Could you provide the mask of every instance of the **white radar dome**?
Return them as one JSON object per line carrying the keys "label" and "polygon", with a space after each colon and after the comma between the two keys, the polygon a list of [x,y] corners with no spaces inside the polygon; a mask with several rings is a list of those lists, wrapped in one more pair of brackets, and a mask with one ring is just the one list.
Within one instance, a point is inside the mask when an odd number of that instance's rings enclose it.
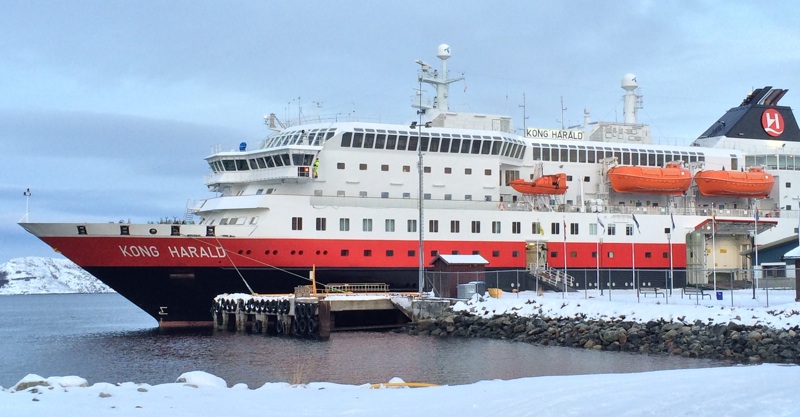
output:
{"label": "white radar dome", "polygon": [[442,44],[438,46],[437,55],[438,58],[444,60],[448,59],[451,55],[450,48],[450,46],[446,44]]}
{"label": "white radar dome", "polygon": [[634,74],[629,73],[624,75],[621,81],[621,86],[623,89],[632,91],[638,87],[638,85],[636,77]]}

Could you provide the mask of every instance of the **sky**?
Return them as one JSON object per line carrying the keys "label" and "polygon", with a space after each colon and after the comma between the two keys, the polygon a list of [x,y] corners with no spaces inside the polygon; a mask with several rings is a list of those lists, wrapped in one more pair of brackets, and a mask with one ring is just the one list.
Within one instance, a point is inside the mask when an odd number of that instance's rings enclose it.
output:
{"label": "sky", "polygon": [[[530,1],[389,1],[223,2],[201,1],[0,1],[0,261],[22,256],[56,256],[49,248],[15,224],[26,217],[32,222],[150,221],[183,216],[188,201],[212,196],[203,184],[203,176],[210,172],[204,159],[216,145],[233,150],[242,140],[254,146],[268,134],[262,116],[273,112],[284,121],[339,119],[407,123],[416,117],[413,103],[419,58],[439,68],[435,50],[442,42],[451,45],[450,74],[466,78],[451,88],[450,110],[511,115],[517,128],[522,128],[524,98],[525,125],[550,128],[581,123],[585,107],[595,121],[622,121],[622,75],[635,73],[644,98],[638,121],[649,124],[657,143],[688,144],[753,89],[768,85],[792,89],[800,85],[800,28],[796,24],[796,7],[792,2],[702,1]],[[781,103],[792,106],[800,100],[791,90]],[[23,191],[32,190],[27,206]]]}
{"label": "sky", "polygon": [[[796,387],[800,382],[800,367],[795,365],[761,364],[649,372],[531,377],[506,380],[485,380],[470,384],[423,388],[369,389],[372,383],[404,381],[400,375],[387,381],[363,381],[363,385],[349,385],[318,381],[300,383],[272,382],[250,387],[237,381],[227,381],[201,370],[190,370],[176,377],[176,383],[151,385],[144,381],[127,381],[120,383],[89,381],[79,376],[58,376],[20,375],[19,382],[9,387],[0,387],[0,414],[4,416],[72,416],[80,413],[95,416],[136,416],[145,415],[182,416],[213,415],[258,416],[376,416],[441,415],[461,417],[478,416],[625,416],[768,417],[797,415]],[[505,293],[499,298],[474,299],[457,303],[454,310],[467,310],[482,316],[513,314],[528,316],[539,314],[556,319],[581,317],[613,321],[623,318],[639,322],[660,319],[691,324],[698,320],[706,324],[736,322],[747,325],[761,324],[780,329],[796,329],[800,323],[793,291],[771,291],[769,308],[765,305],[766,291],[760,289],[754,301],[749,291],[724,292],[723,300],[690,300],[678,297],[637,299],[633,291],[613,291],[611,300],[594,292],[562,294],[550,293],[538,296],[533,292]],[[728,307],[730,294],[740,300],[741,306]],[[48,384],[49,388],[28,386],[35,383]]]}

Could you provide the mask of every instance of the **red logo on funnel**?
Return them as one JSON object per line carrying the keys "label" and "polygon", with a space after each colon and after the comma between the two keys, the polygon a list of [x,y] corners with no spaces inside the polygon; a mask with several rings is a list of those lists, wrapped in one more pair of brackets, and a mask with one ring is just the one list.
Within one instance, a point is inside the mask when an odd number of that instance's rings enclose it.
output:
{"label": "red logo on funnel", "polygon": [[784,129],[784,122],[781,114],[777,110],[773,109],[768,109],[763,112],[761,120],[762,126],[765,132],[769,135],[773,137],[779,136],[783,133]]}

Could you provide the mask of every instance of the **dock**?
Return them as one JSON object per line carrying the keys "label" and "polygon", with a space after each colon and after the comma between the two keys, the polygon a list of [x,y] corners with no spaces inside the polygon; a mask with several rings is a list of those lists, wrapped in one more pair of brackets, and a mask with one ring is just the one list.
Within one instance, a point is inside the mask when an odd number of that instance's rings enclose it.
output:
{"label": "dock", "polygon": [[294,294],[222,294],[215,297],[212,303],[211,311],[216,329],[274,335],[289,335],[327,340],[334,331],[382,329],[400,327],[412,321],[415,300],[419,299],[419,293],[390,293],[386,284],[371,284],[335,284],[326,286],[325,292],[318,292],[310,285],[296,287]]}

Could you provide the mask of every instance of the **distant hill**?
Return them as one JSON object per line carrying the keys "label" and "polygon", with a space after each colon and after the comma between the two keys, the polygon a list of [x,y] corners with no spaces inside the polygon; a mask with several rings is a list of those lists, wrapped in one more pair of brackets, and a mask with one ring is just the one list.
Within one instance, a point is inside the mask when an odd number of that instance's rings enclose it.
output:
{"label": "distant hill", "polygon": [[109,287],[69,260],[63,259],[39,257],[24,257],[12,259],[0,265],[0,295],[25,294],[74,293],[99,293],[114,292]]}

